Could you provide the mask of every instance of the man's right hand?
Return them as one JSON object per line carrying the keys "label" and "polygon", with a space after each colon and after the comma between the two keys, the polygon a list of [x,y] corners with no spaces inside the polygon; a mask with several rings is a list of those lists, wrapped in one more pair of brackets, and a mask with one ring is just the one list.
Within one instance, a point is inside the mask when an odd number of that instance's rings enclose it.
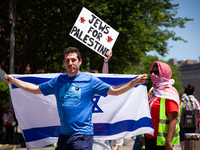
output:
{"label": "man's right hand", "polygon": [[6,83],[11,84],[12,84],[12,82],[14,78],[10,75],[5,74],[4,77]]}

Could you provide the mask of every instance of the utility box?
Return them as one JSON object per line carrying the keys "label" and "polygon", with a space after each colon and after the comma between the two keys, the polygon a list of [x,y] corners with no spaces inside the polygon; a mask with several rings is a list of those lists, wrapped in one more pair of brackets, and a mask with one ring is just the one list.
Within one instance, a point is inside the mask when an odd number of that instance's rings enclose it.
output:
{"label": "utility box", "polygon": [[200,150],[200,134],[194,133],[187,133],[183,136],[185,137],[184,145],[184,149],[187,150]]}

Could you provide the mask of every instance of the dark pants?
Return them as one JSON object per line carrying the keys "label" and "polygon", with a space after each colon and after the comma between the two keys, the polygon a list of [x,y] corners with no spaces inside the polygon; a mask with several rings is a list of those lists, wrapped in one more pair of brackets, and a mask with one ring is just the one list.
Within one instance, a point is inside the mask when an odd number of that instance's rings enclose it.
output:
{"label": "dark pants", "polygon": [[157,146],[156,143],[157,139],[155,138],[151,138],[153,139],[147,138],[145,135],[145,150],[165,150],[165,146]]}
{"label": "dark pants", "polygon": [[142,135],[137,135],[135,141],[134,146],[133,144],[133,149],[131,150],[142,150],[142,147],[139,143],[142,138],[143,138]]}
{"label": "dark pants", "polygon": [[7,144],[12,143],[13,137],[13,129],[12,125],[5,125],[6,131],[6,142],[9,143]]}
{"label": "dark pants", "polygon": [[58,150],[92,150],[93,142],[93,135],[83,135],[77,134],[79,135],[74,134],[76,135],[64,135],[60,134],[58,141]]}

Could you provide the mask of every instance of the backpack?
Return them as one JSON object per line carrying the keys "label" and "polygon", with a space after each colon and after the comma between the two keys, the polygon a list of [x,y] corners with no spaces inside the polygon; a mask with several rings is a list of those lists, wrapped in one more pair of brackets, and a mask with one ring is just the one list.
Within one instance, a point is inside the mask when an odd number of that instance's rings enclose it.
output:
{"label": "backpack", "polygon": [[181,120],[180,125],[185,128],[196,128],[198,124],[198,108],[195,103],[189,100],[190,101],[182,101],[182,107]]}

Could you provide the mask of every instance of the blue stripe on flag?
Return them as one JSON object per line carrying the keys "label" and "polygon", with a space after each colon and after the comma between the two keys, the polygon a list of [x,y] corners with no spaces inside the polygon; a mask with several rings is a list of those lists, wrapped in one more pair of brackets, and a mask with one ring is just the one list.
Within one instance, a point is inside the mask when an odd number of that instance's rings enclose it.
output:
{"label": "blue stripe on flag", "polygon": [[[111,85],[117,86],[118,85],[126,83],[132,80],[133,79],[137,78],[138,76],[131,78],[116,78],[102,77],[98,77],[98,78],[107,83]],[[21,78],[17,78],[20,80],[31,83],[38,85],[42,83],[46,82],[52,79],[53,78],[49,78],[33,77],[19,77]],[[13,84],[12,83],[12,87],[13,89],[18,88],[18,87]],[[145,84],[141,84],[144,85],[146,86],[146,83],[143,83]],[[139,86],[140,85],[136,85],[135,87]]]}
{"label": "blue stripe on flag", "polygon": [[60,126],[52,126],[48,127],[42,127],[34,128],[23,130],[22,129],[26,142],[30,142],[34,141],[39,140],[50,137],[59,137],[60,133]]}
{"label": "blue stripe on flag", "polygon": [[[119,85],[124,84],[138,77],[139,76],[134,76],[136,77],[128,78],[115,78],[111,77],[113,78],[105,77],[98,77],[98,78],[107,83],[111,85],[115,86]],[[146,81],[144,84],[140,84],[146,86]],[[138,85],[134,86],[136,87],[140,86]]]}
{"label": "blue stripe on flag", "polygon": [[129,131],[130,132],[143,127],[149,127],[153,128],[151,119],[147,117],[144,117],[138,120],[139,121],[131,120],[126,120],[118,122],[112,124],[106,123],[94,123],[94,134],[95,136],[99,136],[112,135],[120,133],[127,131]]}
{"label": "blue stripe on flag", "polygon": [[133,79],[137,78],[138,76],[130,78],[117,78],[111,77],[113,78],[105,77],[98,77],[98,78],[107,83],[111,85],[117,86],[118,85],[124,84],[132,80]]}
{"label": "blue stripe on flag", "polygon": [[[112,135],[120,133],[127,131],[133,131],[140,128],[145,127],[149,127],[153,129],[152,123],[150,118],[146,117],[142,118],[137,121],[133,120],[126,120],[111,124],[109,123],[94,123],[94,134],[95,136],[99,136]],[[46,138],[51,137],[59,137],[60,131],[60,126],[51,126],[53,127],[48,127],[34,128],[23,130],[24,136],[26,140],[26,142],[30,142]]]}
{"label": "blue stripe on flag", "polygon": [[[20,80],[31,83],[38,85],[42,83],[46,82],[52,79],[53,78],[48,78],[34,77],[19,77],[21,78],[17,78]],[[12,83],[12,87],[13,89],[18,88],[18,87],[13,84]]]}

